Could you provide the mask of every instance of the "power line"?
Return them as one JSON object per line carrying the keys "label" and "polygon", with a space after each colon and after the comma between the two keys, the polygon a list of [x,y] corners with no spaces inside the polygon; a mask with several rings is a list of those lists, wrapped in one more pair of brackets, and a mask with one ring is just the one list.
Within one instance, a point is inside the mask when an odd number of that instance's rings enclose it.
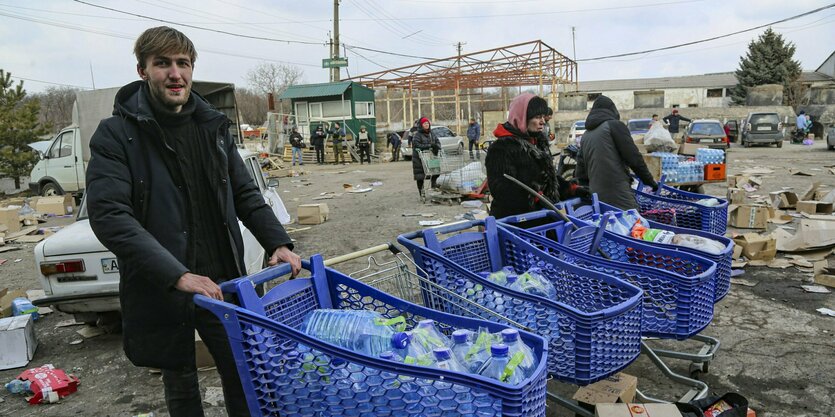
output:
{"label": "power line", "polygon": [[602,60],[636,55],[640,55],[655,52],[683,47],[716,40],[755,30],[807,16],[830,8],[835,7],[835,3],[833,3],[822,7],[797,15],[754,27],[737,31],[730,33],[716,36],[695,41],[658,48],[641,51],[618,54],[599,57],[580,59],[575,60],[578,62],[585,62]]}
{"label": "power line", "polygon": [[371,52],[375,52],[389,55],[405,57],[426,60],[437,60],[438,58],[427,57],[411,55],[392,52],[371,48],[368,48],[357,46],[347,46],[351,49],[358,49],[367,51]]}
{"label": "power line", "polygon": [[40,83],[55,85],[83,89],[92,89],[87,86],[81,86],[69,84],[53,82],[34,79],[16,76],[12,74],[11,79],[16,79]]}
{"label": "power line", "polygon": [[190,28],[242,38],[267,41],[273,42],[290,43],[310,45],[324,45],[324,42],[316,42],[282,39],[248,35],[208,28],[189,24],[180,23],[168,20],[156,18],[140,14],[120,10],[90,3],[80,0],[72,0],[78,3],[114,12],[143,18],[164,23],[186,27]]}

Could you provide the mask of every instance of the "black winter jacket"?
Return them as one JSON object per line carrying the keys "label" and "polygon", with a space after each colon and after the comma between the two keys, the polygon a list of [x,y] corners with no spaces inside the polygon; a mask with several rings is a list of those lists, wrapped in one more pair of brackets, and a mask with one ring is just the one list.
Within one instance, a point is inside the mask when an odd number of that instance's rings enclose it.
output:
{"label": "black winter jacket", "polygon": [[431,129],[428,134],[421,129],[419,129],[412,135],[411,143],[413,150],[412,160],[413,170],[413,176],[414,180],[424,180],[426,177],[418,151],[431,151],[433,155],[438,155],[441,148],[439,139]]}
{"label": "black winter jacket", "polygon": [[300,133],[296,132],[292,132],[289,138],[289,141],[292,147],[295,148],[303,148],[305,147],[303,137]]}
{"label": "black winter jacket", "polygon": [[655,182],[633,140],[627,127],[619,121],[619,113],[613,102],[607,96],[601,96],[596,99],[586,121],[586,131],[583,135],[576,171],[576,176],[582,185],[589,185],[591,193],[597,193],[600,200],[621,209],[637,209],[638,205],[630,186],[632,181],[629,172],[630,168],[645,184],[655,187]]}
{"label": "black winter jacket", "polygon": [[[117,256],[120,268],[120,298],[123,320],[124,348],[127,356],[135,365],[168,369],[194,369],[194,296],[174,289],[176,282],[186,271],[189,230],[189,198],[178,156],[162,134],[151,109],[141,80],[122,87],[117,94],[112,117],[103,120],[91,139],[90,147],[92,156],[87,169],[87,201],[90,224],[98,239]],[[217,174],[204,185],[216,191],[217,200],[227,232],[229,245],[240,275],[246,274],[243,258],[244,246],[238,219],[253,233],[261,245],[270,253],[282,245],[292,248],[291,241],[249,174],[228,131],[230,122],[224,114],[214,109],[196,93],[191,92],[197,106],[193,116],[201,133],[198,138],[212,138],[216,143],[213,163]]]}
{"label": "black winter jacket", "polygon": [[323,130],[315,130],[311,135],[311,145],[315,147],[324,147],[327,135]]}

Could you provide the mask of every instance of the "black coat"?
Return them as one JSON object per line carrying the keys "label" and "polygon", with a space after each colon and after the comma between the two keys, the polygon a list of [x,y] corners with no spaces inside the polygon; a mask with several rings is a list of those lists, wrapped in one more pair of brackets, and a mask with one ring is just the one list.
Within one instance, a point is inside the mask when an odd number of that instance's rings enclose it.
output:
{"label": "black coat", "polygon": [[[87,168],[87,201],[90,224],[98,239],[117,256],[120,268],[120,298],[123,320],[124,348],[127,356],[135,365],[168,369],[194,369],[194,310],[193,295],[176,290],[174,286],[180,277],[189,270],[186,266],[189,226],[189,200],[181,167],[172,148],[165,140],[152,112],[140,80],[121,88],[116,97],[113,116],[101,122],[90,143],[92,157]],[[240,275],[246,274],[243,258],[244,249],[238,217],[270,254],[280,246],[292,247],[291,241],[249,174],[228,131],[231,122],[193,91],[196,107],[193,116],[201,133],[198,137],[216,140],[214,165],[217,174],[204,185],[217,191],[217,200],[227,232],[229,245]]]}
{"label": "black coat", "polygon": [[630,168],[645,184],[654,186],[655,182],[633,140],[628,128],[619,121],[619,113],[614,104],[608,97],[601,96],[596,99],[586,121],[586,131],[583,135],[576,171],[576,176],[582,185],[589,185],[591,193],[597,193],[599,200],[624,210],[639,208],[631,187]]}
{"label": "black coat", "polygon": [[303,148],[305,147],[303,137],[300,133],[296,132],[294,132],[290,134],[289,141],[292,147],[295,148]]}
{"label": "black coat", "polygon": [[426,177],[418,151],[431,151],[433,155],[438,155],[441,148],[439,140],[430,127],[430,132],[426,133],[420,129],[413,134],[411,141],[413,152],[412,158],[413,176],[415,180],[424,180]]}
{"label": "black coat", "polygon": [[311,135],[311,145],[315,147],[323,147],[325,144],[327,134],[322,130],[315,130]]}
{"label": "black coat", "polygon": [[663,118],[663,121],[669,125],[669,133],[678,133],[680,128],[680,121],[683,120],[691,123],[691,120],[678,114],[672,114],[671,114]]}

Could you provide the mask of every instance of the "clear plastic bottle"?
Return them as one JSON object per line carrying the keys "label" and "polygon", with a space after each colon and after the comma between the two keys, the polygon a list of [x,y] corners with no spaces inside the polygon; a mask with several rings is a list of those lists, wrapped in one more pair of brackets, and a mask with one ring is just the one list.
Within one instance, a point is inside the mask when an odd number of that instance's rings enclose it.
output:
{"label": "clear plastic bottle", "polygon": [[32,304],[30,300],[24,297],[18,297],[13,300],[11,305],[12,315],[17,316],[28,314],[32,315],[33,320],[38,320],[39,317],[38,308]]}
{"label": "clear plastic bottle", "polygon": [[412,330],[410,343],[417,344],[428,352],[432,352],[433,349],[441,347],[448,347],[451,343],[448,337],[443,334],[436,328],[434,320],[429,319],[425,320],[421,320]]}
{"label": "clear plastic bottle", "polygon": [[[413,336],[413,332],[406,332],[405,342],[401,343],[403,347],[400,349],[395,349],[394,353],[403,358],[404,363],[427,366],[431,365],[434,361],[431,351],[424,348],[418,343],[412,343]],[[399,338],[401,336],[395,336]]]}
{"label": "clear plastic bottle", "polygon": [[382,359],[388,360],[396,362],[403,362],[403,358],[398,355],[392,351],[386,351],[381,354],[380,357]]}
{"label": "clear plastic bottle", "polygon": [[524,373],[525,378],[531,376],[536,369],[537,362],[535,353],[520,339],[519,332],[515,329],[506,329],[501,332],[501,336],[504,344],[508,346],[508,354],[513,359],[516,355],[520,355],[521,361],[518,366]]}
{"label": "clear plastic bottle", "polygon": [[613,216],[610,216],[607,220],[606,226],[606,230],[621,235],[629,235],[629,230]]}
{"label": "clear plastic bottle", "polygon": [[517,281],[510,286],[511,289],[550,299],[556,299],[557,292],[553,285],[543,274],[541,268],[533,267],[520,276],[519,274]]}
{"label": "clear plastic bottle", "polygon": [[495,344],[490,347],[491,357],[485,363],[479,373],[480,375],[513,385],[517,385],[524,380],[523,372],[518,371],[517,367],[510,365],[510,359],[508,346],[504,344]]}
{"label": "clear plastic bottle", "polygon": [[310,312],[304,319],[300,331],[335,345],[339,346],[374,357],[378,357],[384,352],[395,349],[403,349],[408,338],[405,333],[396,331],[379,313],[367,310],[354,310],[321,309]]}
{"label": "clear plastic bottle", "polygon": [[31,381],[27,380],[15,379],[5,384],[5,388],[9,393],[14,394],[31,394]]}
{"label": "clear plastic bottle", "polygon": [[454,356],[449,348],[445,347],[440,348],[434,348],[433,353],[435,360],[434,367],[461,373],[467,373],[468,371]]}

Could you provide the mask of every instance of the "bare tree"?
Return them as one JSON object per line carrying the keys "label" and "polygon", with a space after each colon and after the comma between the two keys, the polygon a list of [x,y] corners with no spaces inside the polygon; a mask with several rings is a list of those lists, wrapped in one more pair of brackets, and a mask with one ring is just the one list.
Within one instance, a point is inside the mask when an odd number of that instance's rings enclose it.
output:
{"label": "bare tree", "polygon": [[257,92],[265,96],[270,92],[277,96],[286,90],[289,86],[298,84],[303,81],[303,70],[297,67],[290,65],[271,63],[264,62],[260,64],[248,71],[246,78],[251,88]]}
{"label": "bare tree", "polygon": [[266,95],[258,93],[250,89],[244,88],[237,88],[235,92],[238,109],[241,116],[242,122],[255,126],[260,126],[265,122],[268,109]]}
{"label": "bare tree", "polygon": [[61,129],[72,123],[72,110],[78,89],[70,87],[48,87],[44,92],[31,95],[31,99],[37,99],[40,103],[39,121],[41,125],[47,127],[52,133],[56,133]]}

